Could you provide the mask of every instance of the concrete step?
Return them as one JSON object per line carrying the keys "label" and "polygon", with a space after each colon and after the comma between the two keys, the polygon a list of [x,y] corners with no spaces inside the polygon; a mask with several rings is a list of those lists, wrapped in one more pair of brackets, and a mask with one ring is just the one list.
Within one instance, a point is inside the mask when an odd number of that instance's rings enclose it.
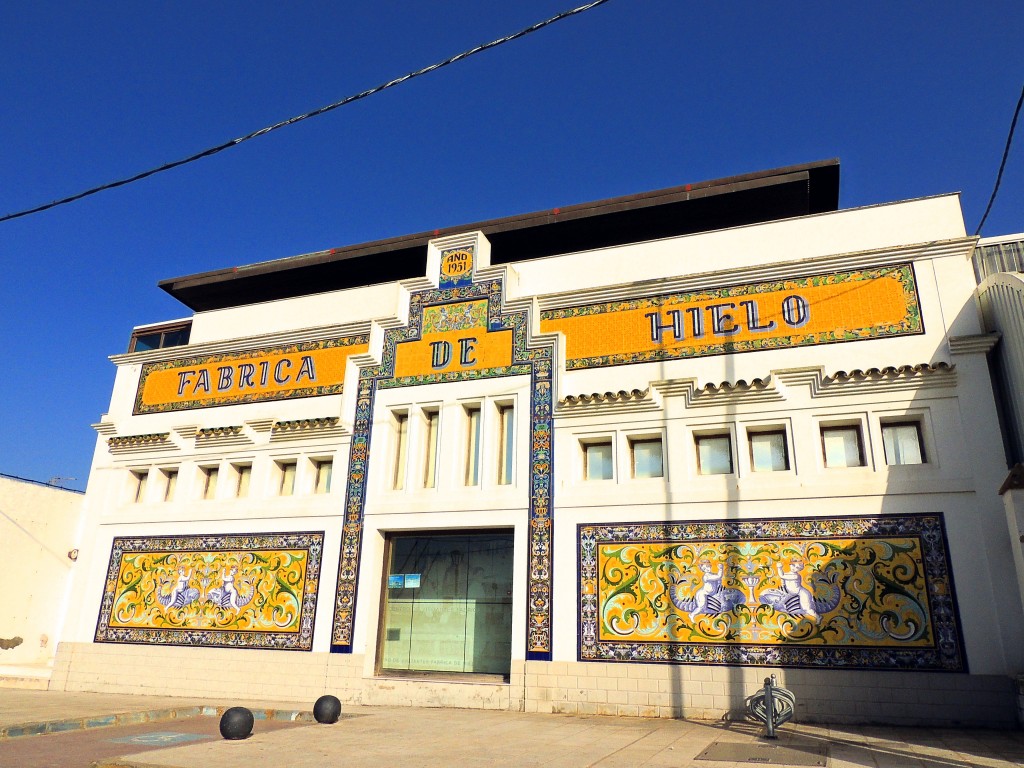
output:
{"label": "concrete step", "polygon": [[10,688],[26,690],[47,690],[52,672],[52,668],[48,665],[28,665],[18,666],[12,665],[6,666],[0,665],[0,688]]}

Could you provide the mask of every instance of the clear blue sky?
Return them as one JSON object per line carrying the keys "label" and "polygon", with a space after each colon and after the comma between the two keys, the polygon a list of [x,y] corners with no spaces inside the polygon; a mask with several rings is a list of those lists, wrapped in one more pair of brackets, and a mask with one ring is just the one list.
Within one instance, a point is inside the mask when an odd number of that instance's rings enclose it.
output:
{"label": "clear blue sky", "polygon": [[[967,229],[973,233],[988,200],[1023,77],[1024,3],[693,3],[676,0],[615,0],[593,11],[376,96],[177,170],[55,210],[0,224],[3,395],[0,399],[0,472],[45,481],[53,476],[76,477],[70,486],[84,488],[97,435],[90,427],[107,409],[115,369],[106,356],[125,351],[132,326],[190,314],[155,286],[160,279],[492,218],[833,157],[841,158],[843,208],[961,190]],[[0,16],[0,214],[14,212],[175,159],[357,92],[572,7],[574,0],[273,2],[42,2],[6,3]],[[1024,231],[1024,124],[984,234]]]}

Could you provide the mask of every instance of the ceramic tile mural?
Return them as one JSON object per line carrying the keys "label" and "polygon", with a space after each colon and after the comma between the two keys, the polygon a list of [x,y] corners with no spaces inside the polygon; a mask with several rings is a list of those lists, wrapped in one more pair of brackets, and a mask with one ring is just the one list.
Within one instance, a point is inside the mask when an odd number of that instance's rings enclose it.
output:
{"label": "ceramic tile mural", "polygon": [[496,280],[472,282],[473,249],[465,248],[442,253],[442,261],[452,274],[443,276],[438,289],[415,292],[410,296],[408,325],[385,331],[380,365],[360,369],[345,499],[345,513],[332,629],[331,652],[350,653],[352,649],[368,466],[371,455],[373,409],[377,390],[437,383],[519,375],[530,375],[529,568],[527,638],[527,659],[550,660],[552,625],[551,583],[552,545],[552,375],[553,347],[529,343],[529,316],[523,311],[503,312],[503,282]]}
{"label": "ceramic tile mural", "polygon": [[134,407],[134,414],[154,413],[260,401],[338,394],[342,392],[347,358],[368,350],[368,335],[346,337],[263,348],[243,352],[204,355],[143,364]]}
{"label": "ceramic tile mural", "polygon": [[750,284],[546,310],[541,315],[541,332],[564,332],[566,340],[566,366],[568,370],[850,341],[920,333],[924,331],[913,266],[907,264]]}
{"label": "ceramic tile mural", "polygon": [[203,536],[114,538],[95,639],[99,642],[163,644],[311,650],[324,533],[318,532]]}
{"label": "ceramic tile mural", "polygon": [[650,523],[580,526],[578,531],[581,575],[580,660],[966,671],[942,516],[941,514],[873,517],[773,519],[728,522]]}

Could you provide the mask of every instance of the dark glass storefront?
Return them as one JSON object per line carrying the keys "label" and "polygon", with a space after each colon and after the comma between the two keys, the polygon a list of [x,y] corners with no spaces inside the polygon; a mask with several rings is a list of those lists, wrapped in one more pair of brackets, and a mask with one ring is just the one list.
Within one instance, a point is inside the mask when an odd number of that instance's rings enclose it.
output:
{"label": "dark glass storefront", "polygon": [[472,673],[508,675],[510,670],[513,535],[511,531],[489,532],[395,534],[389,537],[381,641],[381,672],[409,672]]}

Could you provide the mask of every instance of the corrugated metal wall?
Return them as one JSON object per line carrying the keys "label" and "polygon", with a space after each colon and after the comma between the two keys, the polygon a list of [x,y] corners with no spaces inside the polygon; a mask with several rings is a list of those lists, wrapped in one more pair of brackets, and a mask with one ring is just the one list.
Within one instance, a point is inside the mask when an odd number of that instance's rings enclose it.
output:
{"label": "corrugated metal wall", "polygon": [[992,368],[998,392],[1008,451],[1011,465],[1024,462],[1024,274],[1016,272],[1000,272],[987,277],[977,290],[987,330],[1001,332],[1001,338],[991,357]]}

